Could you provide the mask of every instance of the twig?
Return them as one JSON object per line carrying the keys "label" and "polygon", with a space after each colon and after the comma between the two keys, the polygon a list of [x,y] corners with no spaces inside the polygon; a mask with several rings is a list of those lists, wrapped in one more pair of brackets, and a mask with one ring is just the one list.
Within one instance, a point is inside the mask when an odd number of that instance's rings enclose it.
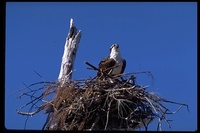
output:
{"label": "twig", "polygon": [[[106,76],[112,79],[114,78],[114,80],[120,83],[123,83],[121,81],[113,77],[106,73],[102,71],[101,71],[97,68],[88,62],[86,60],[84,63],[88,65],[94,69],[95,70],[102,73]],[[94,78],[96,78],[95,76]]]}
{"label": "twig", "polygon": [[108,105],[108,107],[106,115],[106,123],[104,129],[105,131],[107,128],[107,127],[109,119],[110,108],[112,100],[111,100]]}

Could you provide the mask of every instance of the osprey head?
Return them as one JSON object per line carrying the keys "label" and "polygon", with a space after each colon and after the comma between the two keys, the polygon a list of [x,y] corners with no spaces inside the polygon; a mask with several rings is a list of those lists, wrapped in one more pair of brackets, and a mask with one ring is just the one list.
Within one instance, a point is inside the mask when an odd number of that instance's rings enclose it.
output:
{"label": "osprey head", "polygon": [[110,48],[110,53],[116,51],[114,52],[119,52],[119,45],[117,44],[113,44]]}
{"label": "osprey head", "polygon": [[119,47],[119,45],[117,44],[113,44],[110,48],[110,58],[112,58],[116,60],[121,58]]}

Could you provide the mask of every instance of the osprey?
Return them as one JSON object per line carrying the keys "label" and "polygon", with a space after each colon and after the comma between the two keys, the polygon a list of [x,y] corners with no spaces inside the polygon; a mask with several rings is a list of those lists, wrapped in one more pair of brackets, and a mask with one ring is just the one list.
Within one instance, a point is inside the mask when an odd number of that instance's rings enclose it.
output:
{"label": "osprey", "polygon": [[97,73],[97,77],[101,78],[103,74],[102,72],[103,72],[111,76],[115,76],[118,77],[124,72],[126,65],[126,60],[122,58],[120,53],[119,46],[118,44],[113,44],[110,48],[110,56],[101,60],[99,64],[99,68],[100,72]]}

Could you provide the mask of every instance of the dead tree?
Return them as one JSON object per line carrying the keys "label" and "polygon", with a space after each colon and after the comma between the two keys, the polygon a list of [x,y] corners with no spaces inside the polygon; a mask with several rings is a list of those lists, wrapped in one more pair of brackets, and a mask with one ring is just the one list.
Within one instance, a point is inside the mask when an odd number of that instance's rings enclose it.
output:
{"label": "dead tree", "polygon": [[74,66],[75,59],[81,37],[81,31],[78,31],[77,33],[77,29],[74,25],[73,20],[71,17],[70,23],[70,27],[68,35],[66,39],[66,42],[64,47],[64,51],[61,64],[60,73],[58,79],[59,83],[60,81],[61,86],[65,85],[63,84],[70,81],[71,79]]}

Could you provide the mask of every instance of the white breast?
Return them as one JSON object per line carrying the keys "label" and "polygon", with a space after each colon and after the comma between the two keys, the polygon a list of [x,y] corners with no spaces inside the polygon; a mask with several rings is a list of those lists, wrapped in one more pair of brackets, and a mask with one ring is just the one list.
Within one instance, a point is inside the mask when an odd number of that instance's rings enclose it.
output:
{"label": "white breast", "polygon": [[113,70],[111,74],[112,75],[120,74],[121,73],[123,61],[122,60],[119,49],[115,49],[113,48],[110,54],[110,58],[113,58],[116,62],[115,66],[116,64],[118,67],[113,68]]}

